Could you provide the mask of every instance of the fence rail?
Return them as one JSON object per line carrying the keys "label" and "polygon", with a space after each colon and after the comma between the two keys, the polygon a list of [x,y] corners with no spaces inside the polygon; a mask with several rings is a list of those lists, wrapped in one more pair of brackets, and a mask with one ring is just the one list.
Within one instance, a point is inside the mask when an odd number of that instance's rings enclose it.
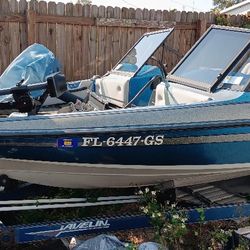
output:
{"label": "fence rail", "polygon": [[[82,79],[97,74],[101,75],[112,68],[112,67],[138,39],[142,34],[146,32],[175,26],[175,30],[169,40],[168,45],[178,51],[181,56],[186,52],[205,31],[210,25],[216,22],[216,16],[212,13],[200,13],[194,12],[139,9],[97,6],[93,5],[67,4],[32,0],[29,2],[25,0],[0,0],[0,74],[17,55],[29,45],[36,42],[43,44],[53,51],[62,64],[64,72],[68,80]],[[242,26],[247,20],[248,16],[231,16],[226,18],[227,22],[235,26]],[[180,56],[169,51],[164,56],[170,70],[180,59]]]}

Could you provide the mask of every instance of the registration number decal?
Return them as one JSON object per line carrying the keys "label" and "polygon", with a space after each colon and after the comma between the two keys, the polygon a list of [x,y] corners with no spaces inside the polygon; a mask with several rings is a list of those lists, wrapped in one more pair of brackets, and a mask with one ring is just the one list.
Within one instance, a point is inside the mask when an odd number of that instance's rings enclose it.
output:
{"label": "registration number decal", "polygon": [[162,145],[164,141],[164,135],[149,135],[145,137],[140,136],[120,137],[119,138],[113,137],[109,137],[105,140],[101,140],[100,137],[82,137],[82,142],[81,146],[84,147],[100,147],[105,146],[109,147],[120,146],[139,146],[139,145],[143,146],[158,145]]}
{"label": "registration number decal", "polygon": [[57,146],[60,148],[74,148],[78,147],[78,138],[59,138],[57,141]]}
{"label": "registration number decal", "polygon": [[105,138],[101,137],[93,137],[71,138],[59,138],[57,141],[57,147],[62,148],[66,148],[87,147],[100,147],[133,146],[151,146],[162,145],[164,142],[164,135],[150,135],[146,136],[142,136],[116,137],[113,136]]}

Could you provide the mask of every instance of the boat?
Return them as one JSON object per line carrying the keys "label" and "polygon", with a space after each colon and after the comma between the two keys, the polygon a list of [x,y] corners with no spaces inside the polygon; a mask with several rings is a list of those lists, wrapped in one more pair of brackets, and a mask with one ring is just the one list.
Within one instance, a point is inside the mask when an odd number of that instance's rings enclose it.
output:
{"label": "boat", "polygon": [[[116,188],[152,185],[163,183],[172,183],[176,186],[194,185],[250,175],[250,61],[249,57],[250,35],[249,29],[212,25],[172,70],[167,75],[163,61],[156,59],[154,55],[159,48],[163,59],[166,51],[170,49],[167,42],[174,29],[162,30],[145,34],[111,70],[101,77],[96,77],[87,88],[87,98],[81,102],[82,109],[64,112],[47,111],[51,107],[44,104],[48,96],[59,99],[70,89],[61,73],[55,72],[47,78],[46,82],[14,86],[0,90],[0,96],[12,96],[12,100],[0,102],[0,109],[19,110],[9,115],[2,115],[0,119],[0,174],[17,180],[51,186],[71,188]],[[77,91],[81,83],[70,86]],[[38,90],[42,93],[38,98],[33,96]]]}

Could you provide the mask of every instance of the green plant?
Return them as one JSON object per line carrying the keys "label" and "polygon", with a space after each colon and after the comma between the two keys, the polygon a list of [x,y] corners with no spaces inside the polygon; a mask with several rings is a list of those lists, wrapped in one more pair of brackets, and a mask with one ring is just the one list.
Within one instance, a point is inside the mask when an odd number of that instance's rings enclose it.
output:
{"label": "green plant", "polygon": [[246,17],[247,18],[243,19],[242,26],[243,28],[247,28],[250,29],[250,19]]}
{"label": "green plant", "polygon": [[199,218],[200,222],[204,223],[205,221],[206,216],[205,218],[205,212],[204,208],[200,207],[202,208],[197,208],[196,210],[199,214]]}
{"label": "green plant", "polygon": [[196,209],[199,215],[199,223],[197,224],[197,228],[198,229],[194,230],[194,236],[195,236],[197,240],[197,244],[200,250],[206,249],[206,240],[204,236],[205,235],[207,236],[206,228],[204,227],[205,221],[205,210],[202,208],[198,208]]}
{"label": "green plant", "polygon": [[234,249],[237,250],[249,250],[250,249],[249,245],[249,241],[245,239],[241,238],[240,237],[239,245]]}
{"label": "green plant", "polygon": [[137,250],[138,249],[138,245],[133,243],[127,243],[125,244],[126,250]]}
{"label": "green plant", "polygon": [[215,23],[216,25],[231,26],[231,24],[229,20],[226,15],[217,15],[215,18]]}
{"label": "green plant", "polygon": [[183,244],[184,236],[187,232],[187,228],[186,224],[187,218],[186,214],[182,211],[177,210],[176,204],[172,204],[167,201],[163,204],[159,203],[157,199],[157,191],[151,191],[148,187],[144,191],[140,190],[139,193],[141,196],[140,200],[142,205],[141,209],[145,214],[149,216],[151,220],[151,224],[152,224],[155,230],[155,240],[165,248],[167,247],[170,249],[181,249],[181,245]]}
{"label": "green plant", "polygon": [[213,250],[224,249],[229,239],[232,235],[232,231],[230,230],[226,231],[220,228],[218,228],[211,232],[211,236],[210,245],[208,249],[211,250]]}

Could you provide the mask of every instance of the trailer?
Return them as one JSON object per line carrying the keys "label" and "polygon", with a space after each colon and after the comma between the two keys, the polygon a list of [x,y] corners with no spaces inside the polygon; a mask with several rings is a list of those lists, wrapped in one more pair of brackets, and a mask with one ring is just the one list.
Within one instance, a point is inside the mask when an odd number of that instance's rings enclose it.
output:
{"label": "trailer", "polygon": [[[18,244],[33,243],[39,241],[58,239],[62,240],[83,235],[93,235],[105,233],[114,233],[118,231],[152,228],[149,217],[143,214],[137,213],[131,214],[127,213],[113,216],[98,216],[83,218],[75,218],[72,220],[63,220],[48,222],[9,226],[2,223],[0,226],[0,246],[12,246]],[[170,189],[163,193],[172,199],[177,200],[185,204],[190,204],[180,208],[187,214],[188,219],[187,223],[200,223],[200,208],[204,213],[204,218],[203,222],[209,222],[214,221],[246,219],[250,217],[250,202],[243,196],[230,193],[221,183],[213,184]],[[21,200],[5,200],[0,201],[0,217],[2,212],[5,213],[32,210],[60,209],[102,206],[122,204],[128,204],[137,203],[140,197],[136,195],[124,195],[122,196],[113,196],[99,197],[94,200],[87,198],[48,199],[39,199],[31,200],[27,199]],[[249,237],[250,227],[237,230],[235,235],[239,235]],[[240,179],[242,186],[249,181]],[[22,186],[27,191],[29,186]],[[231,181],[231,187],[234,188],[234,186]],[[31,185],[32,190],[35,187]]]}

